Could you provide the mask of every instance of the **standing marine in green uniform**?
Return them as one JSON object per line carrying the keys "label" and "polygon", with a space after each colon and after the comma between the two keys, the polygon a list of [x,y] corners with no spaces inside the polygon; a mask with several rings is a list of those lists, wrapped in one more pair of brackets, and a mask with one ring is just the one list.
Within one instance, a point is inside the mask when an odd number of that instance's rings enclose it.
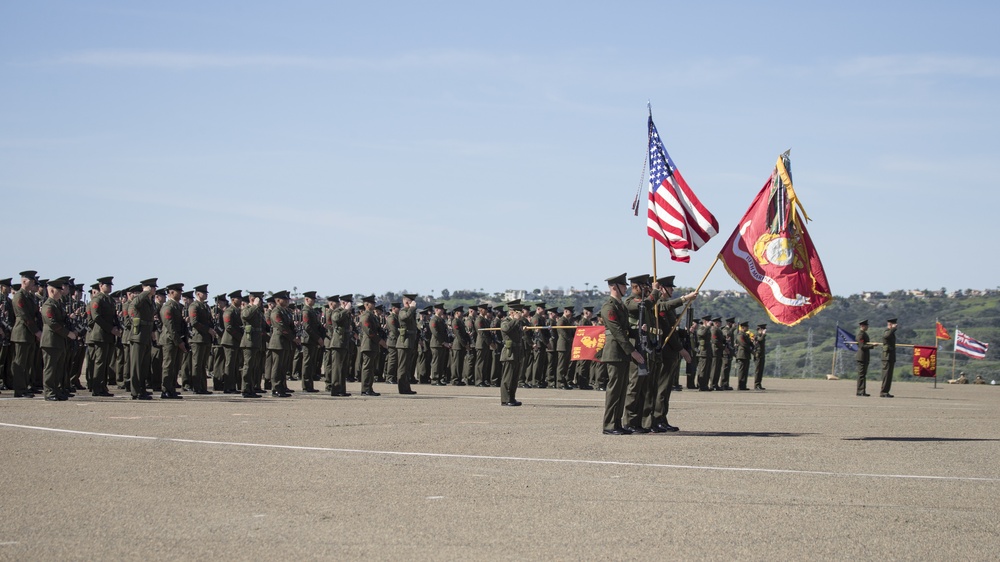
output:
{"label": "standing marine in green uniform", "polygon": [[130,309],[131,327],[128,338],[130,345],[130,391],[132,400],[151,400],[151,395],[146,389],[150,382],[152,360],[151,355],[154,324],[154,316],[156,311],[155,294],[157,287],[157,278],[151,278],[140,282],[141,292],[130,302]]}
{"label": "standing marine in green uniform", "polygon": [[329,366],[330,374],[328,390],[333,397],[346,397],[350,396],[346,389],[347,362],[349,353],[348,342],[351,337],[353,324],[352,319],[353,294],[339,296],[339,306],[335,306],[328,312],[327,349],[330,356]]}
{"label": "standing marine in green uniform", "polygon": [[[243,298],[242,291],[238,290],[228,294],[229,302],[228,306],[222,311],[220,324],[222,328],[222,335],[220,339],[220,345],[222,350],[223,362],[220,368],[222,376],[222,389],[225,394],[235,394],[239,392],[238,388],[240,381],[240,361],[242,356],[240,352],[240,346],[244,331],[241,311]],[[251,385],[250,390],[254,389]]]}
{"label": "standing marine in green uniform", "polygon": [[386,353],[384,373],[385,373],[385,382],[389,384],[398,384],[399,360],[400,353],[397,348],[400,324],[399,319],[399,313],[402,306],[402,302],[394,302],[390,304],[390,309],[385,321],[386,339]]}
{"label": "standing marine in green uniform", "polygon": [[520,406],[521,402],[516,400],[516,392],[518,383],[520,368],[519,364],[522,358],[523,348],[522,342],[523,328],[521,321],[521,314],[523,310],[523,306],[519,304],[508,304],[509,315],[500,322],[500,330],[503,342],[500,358],[503,371],[501,386],[501,406]]}
{"label": "standing marine in green uniform", "polygon": [[417,320],[418,313],[416,300],[417,294],[404,294],[402,303],[398,313],[398,331],[396,343],[398,366],[396,374],[396,381],[399,394],[408,395],[417,394],[411,389],[411,384],[415,382],[415,373],[418,341],[419,335]]}
{"label": "standing marine in green uniform", "polygon": [[218,335],[215,329],[211,311],[207,303],[208,291],[208,286],[203,284],[195,287],[194,292],[195,299],[188,307],[189,321],[192,329],[190,338],[192,358],[191,387],[195,394],[211,394],[207,387],[207,371],[213,343]]}
{"label": "standing marine in green uniform", "polygon": [[712,360],[711,381],[710,390],[714,391],[722,389],[718,386],[722,371],[725,340],[721,327],[722,317],[716,317],[712,319],[711,331],[712,339]]}
{"label": "standing marine in green uniform", "polygon": [[263,291],[249,291],[248,305],[243,307],[240,313],[240,318],[243,328],[243,333],[239,343],[243,356],[241,393],[243,398],[260,398],[263,373],[264,353],[263,335],[266,327],[265,315],[262,305]]}
{"label": "standing marine in green uniform", "polygon": [[10,340],[13,351],[11,361],[11,381],[15,398],[31,398],[35,395],[29,389],[34,377],[35,357],[42,334],[42,327],[38,322],[38,305],[34,295],[37,281],[37,272],[30,270],[21,272],[21,287],[13,294],[12,305],[14,316],[14,323],[11,330]]}
{"label": "standing marine in green uniform", "polygon": [[897,318],[892,318],[887,320],[887,326],[882,337],[882,369],[883,375],[880,393],[880,397],[892,398],[890,391],[893,379],[894,370],[894,366],[896,359],[896,344]]}
{"label": "standing marine in green uniform", "polygon": [[91,301],[90,308],[89,328],[87,337],[88,351],[88,360],[93,367],[93,377],[90,388],[92,395],[109,397],[113,395],[108,391],[109,377],[117,338],[122,332],[114,302],[111,296],[113,284],[113,277],[109,276],[98,279],[99,291]]}
{"label": "standing marine in green uniform", "polygon": [[451,345],[448,339],[448,331],[444,304],[440,303],[434,305],[434,312],[429,321],[430,337],[429,345],[431,353],[431,385],[443,386],[447,384],[447,374],[445,370],[447,365],[447,359],[446,355]]}
{"label": "standing marine in green uniform", "polygon": [[729,391],[733,390],[730,384],[732,362],[735,348],[735,335],[736,329],[734,316],[726,319],[726,325],[722,327],[721,331],[723,340],[722,361],[722,372],[718,390]]}
{"label": "standing marine in green uniform", "polygon": [[753,347],[753,341],[751,335],[748,330],[749,323],[746,321],[739,323],[735,341],[736,351],[735,356],[738,381],[738,390],[743,391],[749,390],[747,385],[750,363],[751,351]]}
{"label": "standing marine in green uniform", "polygon": [[682,343],[680,336],[673,328],[679,322],[675,309],[696,298],[698,293],[693,292],[678,298],[672,298],[674,287],[674,275],[657,279],[652,288],[655,295],[654,304],[655,315],[650,330],[655,336],[656,343],[653,352],[660,359],[650,365],[651,379],[643,410],[642,426],[656,433],[679,431],[678,427],[668,424],[669,402],[673,387],[673,374],[679,368],[678,364],[681,357],[690,358]]}
{"label": "standing marine in green uniform", "polygon": [[321,352],[323,339],[326,335],[319,312],[315,309],[316,291],[305,291],[303,295],[303,305],[301,313],[301,324],[302,328],[301,343],[302,362],[301,379],[303,392],[311,393],[318,392],[314,387],[314,382],[319,372],[321,360]]}
{"label": "standing marine in green uniform", "polygon": [[858,349],[855,357],[858,371],[856,392],[858,396],[870,396],[866,391],[867,373],[870,360],[870,350],[875,346],[870,341],[870,337],[868,333],[869,324],[867,319],[860,321],[856,339]]}
{"label": "standing marine in green uniform", "polygon": [[43,383],[45,400],[54,401],[63,401],[67,399],[68,389],[64,389],[61,384],[65,368],[66,350],[69,346],[69,341],[76,339],[77,334],[69,329],[65,312],[62,307],[61,300],[63,285],[61,279],[50,280],[47,288],[48,298],[40,309],[43,323],[42,335],[40,345],[43,356]]}
{"label": "standing marine in green uniform", "polygon": [[706,391],[710,390],[710,379],[712,371],[712,361],[714,353],[713,348],[712,325],[712,319],[709,314],[701,318],[702,324],[696,328],[695,339],[697,344],[696,351],[697,360],[696,373],[698,387],[699,391]]}
{"label": "standing marine in green uniform", "polygon": [[185,309],[179,302],[183,289],[183,283],[177,283],[166,286],[167,297],[160,309],[162,328],[159,338],[163,359],[161,389],[161,399],[182,399],[176,389],[178,375],[187,349],[187,314]]}
{"label": "standing marine in green uniform", "polygon": [[491,324],[492,307],[487,304],[481,304],[477,307],[480,313],[474,318],[475,348],[475,365],[474,370],[476,387],[491,387],[491,371],[493,360],[493,351],[495,347],[492,330],[487,330]]}
{"label": "standing marine in green uniform", "polygon": [[603,433],[610,435],[625,435],[634,433],[632,429],[622,424],[628,380],[629,363],[633,361],[641,365],[645,365],[645,359],[632,343],[630,336],[629,313],[623,301],[627,289],[625,272],[618,276],[607,279],[610,295],[609,300],[601,307],[600,316],[605,327],[606,338],[599,359],[607,367],[608,376],[603,423]]}
{"label": "standing marine in green uniform", "polygon": [[652,330],[655,326],[654,306],[659,293],[652,292],[652,280],[650,275],[644,274],[629,279],[631,283],[631,293],[624,301],[629,317],[630,333],[633,345],[645,359],[645,363],[641,366],[635,363],[629,363],[623,424],[635,432],[647,433],[651,430],[643,425],[643,411],[647,395],[653,382],[653,372],[659,368],[659,358],[652,348],[655,341],[652,336]]}
{"label": "standing marine in green uniform", "polygon": [[455,386],[466,386],[463,370],[465,366],[465,356],[471,340],[465,326],[463,317],[464,311],[464,306],[456,306],[452,312],[453,315],[451,324],[452,336],[450,356],[451,376],[451,384]]}
{"label": "standing marine in green uniform", "polygon": [[359,351],[361,355],[361,367],[360,374],[363,396],[380,396],[380,393],[374,391],[373,387],[375,376],[375,367],[376,355],[381,347],[387,345],[381,335],[381,327],[375,311],[376,302],[374,294],[362,298],[364,310],[359,319],[360,336]]}
{"label": "standing marine in green uniform", "polygon": [[555,330],[556,346],[555,344],[556,354],[557,372],[556,381],[561,389],[568,390],[574,387],[574,381],[570,380],[570,370],[572,343],[575,332],[574,328],[575,324],[573,319],[574,313],[574,306],[565,306],[561,316],[556,320],[555,325],[559,329]]}
{"label": "standing marine in green uniform", "polygon": [[275,307],[270,313],[271,336],[267,346],[268,353],[271,357],[271,370],[270,377],[273,397],[287,398],[291,396],[287,388],[286,379],[290,372],[291,357],[295,344],[299,343],[299,339],[296,335],[293,314],[288,307],[289,297],[288,291],[279,291],[272,295],[275,301]]}
{"label": "standing marine in green uniform", "polygon": [[766,357],[766,338],[767,324],[758,324],[757,331],[754,341],[753,355],[755,359],[755,377],[754,382],[755,386],[755,390],[766,390],[762,385],[762,381]]}

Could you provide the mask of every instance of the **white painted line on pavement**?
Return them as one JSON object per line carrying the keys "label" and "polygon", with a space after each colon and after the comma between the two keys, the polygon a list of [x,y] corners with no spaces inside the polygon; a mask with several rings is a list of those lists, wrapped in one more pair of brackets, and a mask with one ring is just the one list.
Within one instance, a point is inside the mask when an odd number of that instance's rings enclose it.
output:
{"label": "white painted line on pavement", "polygon": [[[1000,483],[1000,478],[924,475],[860,473],[740,467],[685,465],[582,459],[566,459],[438,453],[355,449],[234,442],[124,435],[4,423],[0,422],[0,427],[5,427],[59,433],[115,438],[148,440],[190,444],[287,450],[346,453],[351,454],[381,456],[399,456],[538,463],[550,463],[668,469],[796,475],[901,479]],[[630,436],[624,439],[641,440],[641,437]]]}

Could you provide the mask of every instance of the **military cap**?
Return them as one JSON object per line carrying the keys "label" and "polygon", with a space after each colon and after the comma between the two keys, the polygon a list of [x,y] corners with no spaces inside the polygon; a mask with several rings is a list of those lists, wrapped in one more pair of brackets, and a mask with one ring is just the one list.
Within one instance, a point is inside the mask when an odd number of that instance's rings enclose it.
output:
{"label": "military cap", "polygon": [[61,282],[65,285],[66,284],[70,284],[71,280],[70,276],[62,276],[52,279]]}
{"label": "military cap", "polygon": [[105,277],[97,278],[97,283],[102,284],[113,285],[113,276],[107,276]]}
{"label": "military cap", "polygon": [[253,297],[259,298],[263,298],[265,292],[261,291],[248,291],[248,294]]}
{"label": "military cap", "polygon": [[739,325],[741,327],[747,328],[749,326],[749,322],[747,321],[742,321],[744,322],[740,322]]}
{"label": "military cap", "polygon": [[339,302],[339,295],[331,295],[326,297],[327,302]]}
{"label": "military cap", "polygon": [[537,308],[543,308],[543,310],[546,306],[546,304],[543,300],[543,302],[539,302],[534,305]]}
{"label": "military cap", "polygon": [[167,290],[166,288],[162,288],[155,291],[155,295],[164,296],[164,298],[167,294]]}
{"label": "military cap", "polygon": [[767,325],[768,324],[758,324],[757,327],[759,329],[766,329]]}
{"label": "military cap", "polygon": [[650,284],[650,276],[647,274],[642,274],[629,278],[629,280],[632,284],[645,285]]}
{"label": "military cap", "polygon": [[492,307],[492,310],[499,312],[503,312],[504,310],[504,306],[506,305],[500,304],[497,305]]}
{"label": "military cap", "polygon": [[156,278],[150,278],[139,282],[141,285],[146,286],[151,286],[156,287],[157,285],[158,279]]}
{"label": "military cap", "polygon": [[546,309],[546,312],[554,313],[558,313],[558,307],[553,307]]}
{"label": "military cap", "polygon": [[519,299],[513,299],[515,300],[508,301],[506,304],[508,307],[512,305],[517,305],[521,304],[521,300]]}
{"label": "military cap", "polygon": [[415,294],[405,293],[404,292],[403,297],[410,300],[415,300],[417,299],[417,295]]}
{"label": "military cap", "polygon": [[81,291],[84,289],[84,284],[80,283],[82,284],[74,284],[74,290]]}
{"label": "military cap", "polygon": [[137,284],[126,288],[124,292],[131,293],[138,293],[142,292],[142,288],[141,285]]}
{"label": "military cap", "polygon": [[287,290],[284,290],[273,293],[272,297],[275,299],[286,299],[286,300],[290,298],[289,293]]}
{"label": "military cap", "polygon": [[119,289],[118,291],[114,291],[110,293],[109,292],[109,296],[113,298],[117,298],[120,296],[121,292]]}
{"label": "military cap", "polygon": [[242,290],[237,290],[228,294],[227,296],[232,299],[241,299],[243,298],[242,294]]}
{"label": "military cap", "polygon": [[37,279],[37,284],[44,287],[45,285],[46,287],[50,279]]}
{"label": "military cap", "polygon": [[594,308],[594,306],[585,306],[584,305],[583,310],[591,312],[593,312]]}
{"label": "military cap", "polygon": [[481,303],[477,305],[477,308],[483,310],[490,310],[492,306],[486,303]]}
{"label": "military cap", "polygon": [[226,301],[229,295],[225,294],[220,294],[215,297],[216,302],[222,301]]}
{"label": "military cap", "polygon": [[203,284],[201,285],[195,286],[193,289],[194,292],[208,293],[208,286],[207,284]]}
{"label": "military cap", "polygon": [[17,291],[20,290],[21,286],[20,282],[15,284],[13,283],[11,284],[11,288],[13,291]]}
{"label": "military cap", "polygon": [[866,319],[863,320],[859,322],[859,326],[868,326],[869,324],[868,320]]}
{"label": "military cap", "polygon": [[53,279],[48,282],[48,285],[54,288],[59,289],[61,290],[64,286],[65,282],[61,279]]}
{"label": "military cap", "polygon": [[345,295],[341,295],[340,297],[340,301],[343,302],[353,302],[354,298],[353,299],[353,294],[347,294]]}
{"label": "military cap", "polygon": [[898,318],[892,318],[887,320],[887,323],[897,323]]}
{"label": "military cap", "polygon": [[0,286],[5,286],[10,287],[12,283],[12,278],[6,278],[4,279],[0,279]]}
{"label": "military cap", "polygon": [[574,312],[575,312],[575,307],[573,306],[565,306],[564,309],[564,311],[569,310],[567,311]]}
{"label": "military cap", "polygon": [[183,283],[176,283],[165,286],[165,289],[171,291],[182,291],[183,289]]}
{"label": "military cap", "polygon": [[316,291],[307,291],[302,293],[303,297],[308,298],[315,299],[316,297]]}
{"label": "military cap", "polygon": [[430,313],[434,306],[430,305],[428,305],[421,310],[421,313]]}
{"label": "military cap", "polygon": [[381,304],[374,306],[375,310],[382,311],[384,312],[384,305]]}
{"label": "military cap", "polygon": [[93,290],[99,290],[100,286],[100,283],[94,283],[90,285],[90,288]]}
{"label": "military cap", "polygon": [[627,274],[625,273],[620,274],[620,275],[606,279],[607,285],[622,285],[626,284],[626,278]]}
{"label": "military cap", "polygon": [[511,311],[521,311],[525,310],[525,309],[524,305],[519,304],[515,304],[513,305],[509,305],[510,312]]}
{"label": "military cap", "polygon": [[434,305],[433,306],[434,309],[438,309],[445,310],[446,306],[442,303],[438,303]]}
{"label": "military cap", "polygon": [[721,324],[722,319],[721,317],[715,317],[711,319],[714,322],[720,322]]}
{"label": "military cap", "polygon": [[400,302],[392,302],[390,305],[391,308],[402,308],[402,303]]}
{"label": "military cap", "polygon": [[193,290],[189,290],[182,293],[182,297],[184,297],[190,299],[194,299],[194,292]]}
{"label": "military cap", "polygon": [[374,294],[362,297],[362,302],[367,303],[375,304],[376,300]]}
{"label": "military cap", "polygon": [[701,320],[706,321],[711,321],[712,319],[711,315],[706,315],[702,317]]}
{"label": "military cap", "polygon": [[271,296],[266,298],[265,301],[266,302],[271,304],[275,304],[276,303],[275,298],[273,295]]}
{"label": "military cap", "polygon": [[726,322],[729,323],[735,323],[735,317],[728,317],[730,318],[726,318]]}
{"label": "military cap", "polygon": [[23,271],[19,274],[21,278],[28,278],[37,281],[38,277],[37,276],[37,271],[31,270],[26,270],[28,271]]}
{"label": "military cap", "polygon": [[464,312],[464,306],[460,305],[451,310],[453,311],[451,312]]}
{"label": "military cap", "polygon": [[675,276],[671,275],[672,276],[667,276],[658,278],[657,282],[661,287],[666,288],[674,288],[675,286],[674,282]]}

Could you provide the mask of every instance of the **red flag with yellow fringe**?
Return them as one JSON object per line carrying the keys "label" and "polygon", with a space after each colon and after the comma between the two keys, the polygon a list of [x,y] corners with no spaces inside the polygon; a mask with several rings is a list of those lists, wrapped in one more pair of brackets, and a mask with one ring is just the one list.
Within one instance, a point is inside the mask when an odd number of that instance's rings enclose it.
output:
{"label": "red flag with yellow fringe", "polygon": [[596,353],[604,347],[606,335],[604,326],[579,326],[574,333],[574,337],[571,348],[571,354],[570,358],[572,361],[589,360],[595,360]]}
{"label": "red flag with yellow fringe", "polygon": [[944,326],[940,322],[936,322],[936,339],[940,339],[949,340],[952,338],[951,337]]}
{"label": "red flag with yellow fringe", "polygon": [[790,327],[816,314],[832,302],[833,297],[821,262],[805,226],[809,218],[797,197],[792,184],[789,151],[778,157],[774,171],[741,220],[718,256],[731,276],[747,290],[765,309],[773,321]]}

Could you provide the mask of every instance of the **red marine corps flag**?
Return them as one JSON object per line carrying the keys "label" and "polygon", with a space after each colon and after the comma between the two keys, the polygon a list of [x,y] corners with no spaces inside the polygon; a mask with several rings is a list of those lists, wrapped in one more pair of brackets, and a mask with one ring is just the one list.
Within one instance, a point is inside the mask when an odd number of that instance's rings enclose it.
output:
{"label": "red marine corps flag", "polygon": [[571,361],[586,360],[595,360],[596,353],[604,347],[606,335],[604,326],[581,326],[576,329],[574,333],[574,337],[571,348]]}
{"label": "red marine corps flag", "polygon": [[774,171],[741,220],[718,256],[732,277],[744,287],[765,309],[774,321],[785,325],[792,326],[816,314],[832,302],[832,297],[822,264],[804,224],[809,219],[795,193],[792,183],[789,154],[785,152],[778,159]]}
{"label": "red marine corps flag", "polygon": [[937,346],[914,346],[913,359],[913,375],[919,377],[936,377],[936,362]]}

